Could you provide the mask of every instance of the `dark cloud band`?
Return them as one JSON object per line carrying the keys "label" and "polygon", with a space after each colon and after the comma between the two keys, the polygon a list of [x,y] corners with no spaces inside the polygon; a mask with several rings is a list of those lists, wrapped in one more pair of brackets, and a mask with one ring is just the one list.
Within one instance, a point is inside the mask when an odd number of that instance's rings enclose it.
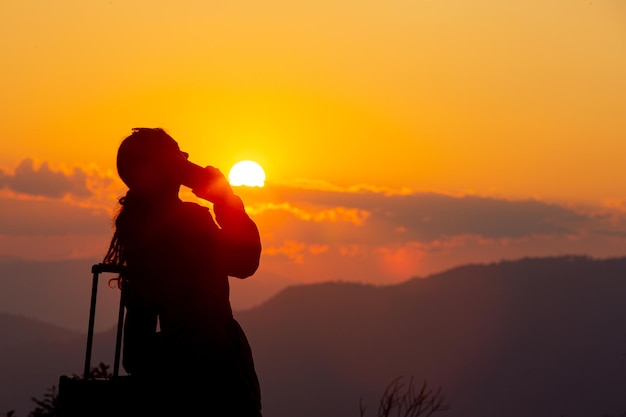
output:
{"label": "dark cloud band", "polygon": [[[460,236],[475,236],[488,239],[520,239],[535,236],[574,236],[606,229],[618,234],[626,232],[626,216],[622,215],[610,222],[605,217],[586,213],[567,207],[536,200],[509,200],[475,196],[458,197],[433,193],[391,193],[367,191],[349,192],[307,189],[292,189],[284,186],[273,188],[269,186],[261,193],[257,192],[245,201],[267,202],[270,197],[273,203],[287,202],[294,207],[304,207],[311,212],[336,208],[352,209],[369,213],[361,225],[348,222],[307,222],[284,230],[303,232],[302,240],[319,237],[319,243],[328,243],[329,236],[338,243],[361,242],[368,237],[382,244],[393,242],[428,242]],[[298,222],[294,215],[293,222]]]}
{"label": "dark cloud band", "polygon": [[33,159],[23,159],[12,174],[0,170],[0,187],[7,188],[15,192],[35,196],[53,198],[61,198],[69,194],[78,197],[87,197],[93,194],[87,186],[87,175],[83,170],[75,168],[72,172],[68,174],[62,171],[54,171],[47,162],[43,162],[39,167],[35,167]]}

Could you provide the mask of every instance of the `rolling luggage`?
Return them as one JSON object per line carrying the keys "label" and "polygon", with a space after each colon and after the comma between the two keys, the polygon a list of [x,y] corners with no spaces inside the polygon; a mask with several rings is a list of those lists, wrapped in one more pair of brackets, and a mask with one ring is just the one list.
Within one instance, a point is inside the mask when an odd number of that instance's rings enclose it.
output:
{"label": "rolling luggage", "polygon": [[97,417],[142,415],[136,413],[137,391],[132,377],[128,375],[119,375],[119,371],[125,308],[124,301],[125,293],[123,284],[121,291],[117,327],[114,360],[112,376],[104,376],[94,377],[91,373],[91,360],[99,274],[112,273],[119,274],[120,278],[124,281],[124,272],[123,267],[100,263],[92,266],[93,279],[92,283],[91,300],[84,369],[82,377],[64,375],[60,376],[57,403],[57,417]]}

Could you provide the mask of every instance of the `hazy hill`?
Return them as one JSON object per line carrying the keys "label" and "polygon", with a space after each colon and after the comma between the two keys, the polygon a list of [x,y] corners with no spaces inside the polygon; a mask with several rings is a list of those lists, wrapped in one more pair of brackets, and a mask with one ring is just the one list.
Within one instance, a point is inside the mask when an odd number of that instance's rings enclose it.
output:
{"label": "hazy hill", "polygon": [[[82,259],[78,260],[48,261],[39,262],[19,260],[12,260],[0,262],[0,284],[2,288],[0,295],[0,312],[17,314],[45,321],[52,324],[76,330],[83,331],[87,328],[91,286],[91,265],[98,261],[93,260]],[[102,321],[106,321],[104,317],[115,317],[115,300],[118,294],[107,290],[104,282],[99,292],[100,300],[99,306],[102,310]],[[98,327],[102,330],[111,326],[112,320],[104,327],[98,321]]]}
{"label": "hazy hill", "polygon": [[[263,390],[266,417],[358,417],[360,397],[369,405],[368,416],[376,415],[377,400],[388,382],[400,375],[415,376],[418,382],[425,380],[434,388],[442,386],[451,409],[440,415],[483,417],[588,417],[617,416],[626,411],[626,258],[601,260],[580,257],[538,258],[483,265],[465,266],[425,278],[417,278],[399,285],[380,287],[343,283],[332,283],[289,287],[257,308],[236,314],[251,341]],[[23,417],[31,407],[29,396],[41,396],[47,387],[57,382],[59,374],[81,372],[84,355],[84,337],[74,338],[70,331],[67,339],[44,342],[48,337],[29,337],[32,343],[4,346],[0,351],[0,414],[13,407]],[[98,335],[94,365],[99,359],[112,364],[113,332]],[[0,322],[0,330],[10,339],[9,328],[23,333],[42,324]],[[42,335],[51,330],[39,329]]]}
{"label": "hazy hill", "polygon": [[602,260],[565,257],[549,259],[528,259],[483,266],[466,266],[424,279],[415,279],[400,285],[379,288],[352,284],[334,283],[288,288],[259,309],[238,315],[252,343],[265,392],[266,415],[277,417],[349,416],[358,414],[358,400],[362,395],[370,406],[370,416],[375,414],[376,400],[388,382],[400,375],[414,375],[419,381],[426,380],[434,387],[443,386],[451,408],[444,415],[483,417],[520,416],[600,416],[607,412],[618,416],[626,410],[626,259]]}
{"label": "hazy hill", "polygon": [[[8,410],[16,410],[16,417],[25,417],[34,407],[31,397],[42,398],[51,386],[57,384],[60,375],[82,374],[84,365],[86,336],[77,332],[61,328],[55,325],[47,325],[39,321],[16,316],[2,315],[0,319],[0,331],[3,335],[0,351],[0,416],[5,416]],[[96,334],[94,341],[94,356],[92,364],[96,365],[101,361],[113,365],[114,353],[114,330]]]}

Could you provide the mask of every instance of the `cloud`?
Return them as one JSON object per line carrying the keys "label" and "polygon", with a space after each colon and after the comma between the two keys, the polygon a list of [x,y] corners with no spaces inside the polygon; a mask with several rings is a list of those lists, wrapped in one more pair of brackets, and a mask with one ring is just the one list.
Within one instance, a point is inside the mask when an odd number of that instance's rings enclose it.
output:
{"label": "cloud", "polygon": [[7,236],[58,236],[96,234],[109,234],[112,230],[111,216],[109,212],[103,209],[97,209],[82,206],[60,199],[28,199],[0,198],[0,235]]}
{"label": "cloud", "polygon": [[14,192],[31,196],[50,198],[62,198],[66,196],[70,196],[80,199],[91,197],[99,187],[108,185],[112,180],[103,175],[80,168],[74,168],[70,171],[54,170],[46,160],[37,166],[33,159],[28,158],[23,160],[18,164],[13,173],[0,169],[0,188],[5,188]]}
{"label": "cloud", "polygon": [[123,193],[122,188],[112,172],[102,170],[95,166],[69,169],[54,168],[48,162],[36,163],[31,159],[24,159],[13,169],[0,169],[0,258],[5,257],[42,260],[47,259],[63,259],[81,257],[101,257],[105,251],[112,233],[112,215],[117,206],[115,199]]}
{"label": "cloud", "polygon": [[[235,187],[235,191],[244,199],[248,211],[259,227],[263,242],[263,270],[299,280],[310,281],[345,279],[382,282],[426,274],[463,263],[492,261],[523,256],[548,256],[564,254],[587,254],[593,256],[613,256],[622,254],[626,244],[626,212],[612,207],[575,208],[534,200],[509,200],[474,195],[460,196],[361,186],[353,188],[273,185],[267,182],[264,188]],[[55,192],[31,188],[30,193],[11,194],[0,199],[0,252],[28,258],[35,254],[20,252],[30,247],[44,248],[52,242],[59,242],[46,249],[50,256],[58,257],[65,253],[103,252],[112,232],[112,209],[117,207],[115,200],[120,194],[110,175],[98,171],[80,170],[69,173],[22,163],[23,167],[11,176],[25,181],[32,174],[31,183],[43,187],[43,178],[56,178]],[[185,200],[191,197],[184,188],[181,196]],[[2,174],[2,183],[6,188],[7,174]],[[44,257],[43,249],[36,256]]]}
{"label": "cloud", "polygon": [[263,239],[264,255],[263,264],[266,269],[307,281],[316,281],[328,279],[365,281],[379,283],[403,280],[411,276],[422,276],[464,263],[497,261],[525,256],[550,256],[568,254],[582,254],[599,257],[623,255],[626,244],[626,212],[614,207],[571,207],[532,199],[514,200],[472,195],[449,195],[430,192],[414,192],[405,189],[395,190],[364,186],[345,188],[325,184],[307,183],[305,187],[266,183],[264,188],[237,188],[236,192],[245,200],[247,209],[259,227]]}
{"label": "cloud", "polygon": [[255,218],[267,223],[275,235],[282,233],[294,240],[308,241],[315,244],[368,242],[383,245],[392,243],[415,242],[425,243],[453,239],[459,236],[473,236],[484,239],[521,239],[537,236],[576,236],[582,233],[598,233],[620,235],[626,231],[626,219],[623,213],[615,211],[611,213],[585,212],[568,207],[535,200],[509,200],[477,196],[452,196],[434,193],[363,189],[353,190],[275,187],[268,185],[266,191],[243,196]]}

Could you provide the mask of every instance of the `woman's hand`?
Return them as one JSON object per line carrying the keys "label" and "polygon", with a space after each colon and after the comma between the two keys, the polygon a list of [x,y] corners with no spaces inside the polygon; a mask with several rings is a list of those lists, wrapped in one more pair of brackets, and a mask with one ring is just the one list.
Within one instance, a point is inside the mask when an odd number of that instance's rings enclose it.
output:
{"label": "woman's hand", "polygon": [[211,180],[210,185],[208,189],[192,190],[193,193],[198,197],[214,203],[217,202],[226,201],[234,195],[233,191],[229,182],[222,172],[217,168],[210,166],[203,168],[207,171],[207,175]]}

